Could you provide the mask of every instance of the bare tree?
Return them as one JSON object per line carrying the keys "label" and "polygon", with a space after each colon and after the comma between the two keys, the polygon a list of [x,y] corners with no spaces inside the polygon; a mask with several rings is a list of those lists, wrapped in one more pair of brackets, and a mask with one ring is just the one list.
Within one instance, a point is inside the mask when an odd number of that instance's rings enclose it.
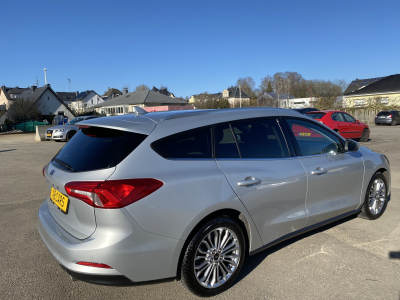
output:
{"label": "bare tree", "polygon": [[137,86],[136,85],[135,92],[142,91],[150,90],[149,86],[148,86],[144,84],[141,84]]}
{"label": "bare tree", "polygon": [[254,91],[255,87],[255,82],[253,78],[251,77],[247,77],[243,78],[239,78],[237,81],[236,85],[238,86],[240,85],[242,91],[243,91],[251,98],[255,98],[256,96]]}
{"label": "bare tree", "polygon": [[12,101],[8,108],[7,113],[7,117],[15,123],[19,123],[32,120],[38,120],[42,114],[42,111],[46,111],[47,108],[44,101],[36,100],[32,98],[20,98]]}

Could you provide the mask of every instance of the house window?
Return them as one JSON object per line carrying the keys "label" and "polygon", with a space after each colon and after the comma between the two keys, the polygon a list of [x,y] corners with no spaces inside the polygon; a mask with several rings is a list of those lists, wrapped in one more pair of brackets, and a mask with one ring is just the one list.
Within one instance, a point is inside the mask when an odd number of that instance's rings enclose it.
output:
{"label": "house window", "polygon": [[91,104],[93,104],[93,99],[91,99]]}
{"label": "house window", "polygon": [[354,100],[354,106],[356,107],[360,107],[365,106],[365,99],[356,99],[358,100]]}
{"label": "house window", "polygon": [[49,96],[48,99],[49,101]]}
{"label": "house window", "polygon": [[387,97],[385,98],[380,98],[380,103],[386,105],[388,105],[389,101]]}

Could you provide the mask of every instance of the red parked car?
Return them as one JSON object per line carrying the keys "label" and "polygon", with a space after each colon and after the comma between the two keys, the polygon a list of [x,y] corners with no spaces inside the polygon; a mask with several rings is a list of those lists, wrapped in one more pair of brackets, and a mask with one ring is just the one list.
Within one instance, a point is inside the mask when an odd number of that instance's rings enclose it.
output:
{"label": "red parked car", "polygon": [[307,116],[313,118],[318,121],[324,124],[337,132],[342,136],[347,139],[352,139],[357,140],[361,142],[365,142],[369,139],[370,131],[368,125],[360,122],[346,112],[336,111],[315,111],[304,114]]}

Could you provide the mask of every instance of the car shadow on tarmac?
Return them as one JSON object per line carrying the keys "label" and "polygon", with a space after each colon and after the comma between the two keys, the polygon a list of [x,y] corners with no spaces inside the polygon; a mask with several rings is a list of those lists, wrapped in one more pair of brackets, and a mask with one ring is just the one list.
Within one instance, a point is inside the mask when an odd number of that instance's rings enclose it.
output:
{"label": "car shadow on tarmac", "polygon": [[[307,238],[315,234],[322,232],[339,225],[347,222],[356,218],[357,218],[357,215],[353,215],[326,225],[285,241],[271,247],[258,253],[246,258],[245,262],[237,278],[233,284],[233,286],[243,279],[253,271],[259,265],[271,254],[284,248],[289,245],[305,238]],[[398,256],[392,258],[400,258],[400,253],[393,254]]]}

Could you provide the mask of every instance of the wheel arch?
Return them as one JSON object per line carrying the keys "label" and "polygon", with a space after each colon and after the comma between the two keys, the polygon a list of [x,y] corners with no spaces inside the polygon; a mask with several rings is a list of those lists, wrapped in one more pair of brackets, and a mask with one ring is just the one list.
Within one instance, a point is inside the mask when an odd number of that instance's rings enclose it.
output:
{"label": "wheel arch", "polygon": [[211,213],[206,216],[199,222],[197,224],[191,231],[187,237],[185,242],[181,250],[178,262],[176,275],[176,279],[179,280],[181,279],[181,270],[183,258],[187,247],[191,240],[201,227],[209,221],[217,217],[226,216],[236,221],[243,231],[245,237],[246,245],[246,256],[248,256],[250,247],[251,235],[251,228],[250,224],[245,215],[241,212],[235,209],[228,208],[224,209],[217,210]]}

